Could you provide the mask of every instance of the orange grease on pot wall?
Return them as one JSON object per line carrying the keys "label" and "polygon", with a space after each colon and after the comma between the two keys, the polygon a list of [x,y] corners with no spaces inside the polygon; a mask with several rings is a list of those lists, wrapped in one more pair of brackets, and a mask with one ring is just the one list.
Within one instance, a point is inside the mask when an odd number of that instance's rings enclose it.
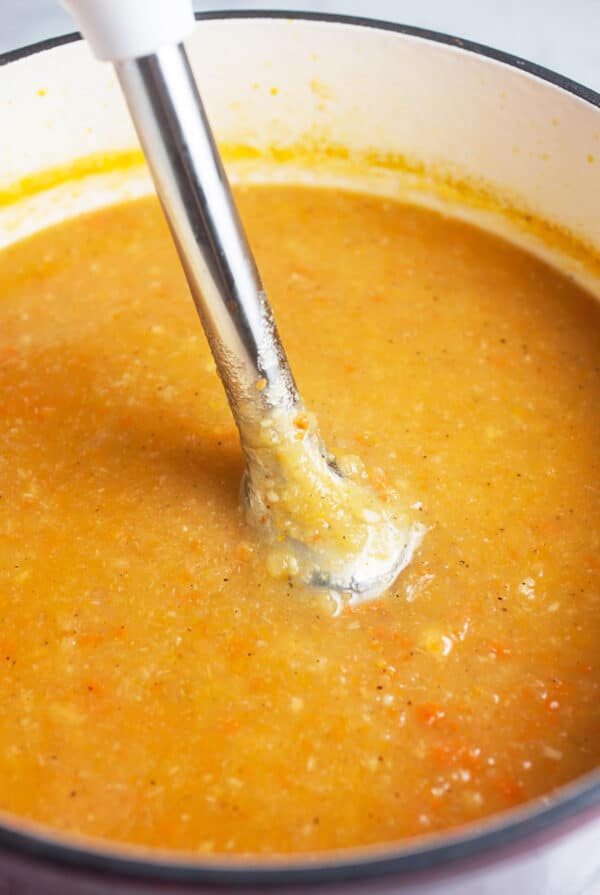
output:
{"label": "orange grease on pot wall", "polygon": [[[257,162],[281,165],[291,163],[302,168],[323,170],[329,168],[344,175],[360,177],[366,172],[378,171],[408,175],[411,179],[411,190],[433,194],[450,203],[501,214],[520,231],[533,234],[546,245],[577,261],[594,276],[600,276],[600,253],[555,222],[543,220],[527,207],[527,198],[502,196],[492,184],[459,176],[398,153],[383,153],[377,150],[358,153],[319,138],[308,138],[298,143],[260,147],[250,144],[220,144],[220,150],[225,162]],[[0,208],[61,185],[95,175],[129,170],[145,164],[140,149],[94,154],[81,158],[70,164],[31,174],[0,189]]]}

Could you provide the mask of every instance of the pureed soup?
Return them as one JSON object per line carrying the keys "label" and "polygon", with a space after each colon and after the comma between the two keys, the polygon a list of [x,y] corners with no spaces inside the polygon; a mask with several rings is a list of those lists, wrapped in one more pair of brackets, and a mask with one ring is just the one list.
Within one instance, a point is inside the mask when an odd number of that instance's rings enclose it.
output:
{"label": "pureed soup", "polygon": [[0,352],[0,557],[1,561],[0,808],[66,830],[127,842],[207,853],[291,854],[390,841],[460,825],[525,802],[597,766],[600,752],[600,529],[597,446],[600,440],[600,307],[573,282],[513,246],[460,222],[391,201],[327,189],[257,186],[238,191],[242,212],[302,392],[318,416],[326,441],[340,453],[361,455],[380,493],[394,492],[428,528],[415,560],[383,598],[334,616],[335,603],[268,574],[258,542],[244,524],[239,497],[242,459],[236,431],[158,206],[146,200],[106,209],[41,233],[2,252]]}

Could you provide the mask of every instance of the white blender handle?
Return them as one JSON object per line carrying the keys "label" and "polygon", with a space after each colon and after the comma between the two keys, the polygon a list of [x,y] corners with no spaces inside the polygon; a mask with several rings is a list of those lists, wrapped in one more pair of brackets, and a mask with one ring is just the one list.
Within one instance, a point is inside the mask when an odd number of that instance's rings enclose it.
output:
{"label": "white blender handle", "polygon": [[62,4],[75,20],[83,36],[89,43],[96,57],[102,60],[117,62],[148,56],[156,52],[162,45],[182,43],[195,28],[195,21],[192,0],[61,0]]}

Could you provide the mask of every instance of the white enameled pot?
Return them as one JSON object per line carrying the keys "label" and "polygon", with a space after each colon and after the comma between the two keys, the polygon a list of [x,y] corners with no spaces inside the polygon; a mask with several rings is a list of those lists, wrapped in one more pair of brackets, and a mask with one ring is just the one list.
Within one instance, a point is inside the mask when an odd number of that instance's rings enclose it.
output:
{"label": "white enameled pot", "polygon": [[[438,207],[446,206],[543,254],[600,295],[599,269],[579,247],[600,253],[600,95],[517,59],[457,39],[381,23],[320,16],[264,13],[204,17],[188,47],[217,136],[225,145],[245,147],[231,167],[232,177],[357,184],[356,157],[371,158],[371,170],[359,166],[363,188]],[[6,815],[0,817],[0,893],[160,893],[285,891],[425,895],[598,895],[600,891],[600,776],[596,773],[521,809],[452,833],[369,850],[287,862],[215,861],[135,850],[63,836]],[[71,36],[0,57],[0,246],[84,209],[151,191],[149,179],[141,168],[121,162],[137,146],[111,69],[94,62],[85,45]],[[335,146],[310,164],[302,148]],[[112,173],[97,163],[97,155],[115,153],[116,168]],[[90,176],[71,178],[63,172],[71,163]],[[275,144],[280,164],[273,168],[268,151]],[[528,228],[528,218],[542,219],[547,225]],[[403,163],[387,166],[385,160],[402,157]],[[499,195],[496,206],[481,196]]]}

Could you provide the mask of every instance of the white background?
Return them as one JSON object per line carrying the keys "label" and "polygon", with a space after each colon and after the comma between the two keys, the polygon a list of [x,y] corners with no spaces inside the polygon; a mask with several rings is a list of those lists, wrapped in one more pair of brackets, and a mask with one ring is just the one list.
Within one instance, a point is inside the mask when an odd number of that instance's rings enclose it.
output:
{"label": "white background", "polygon": [[[600,92],[600,0],[311,0],[232,0],[220,3],[202,0],[194,4],[198,10],[272,8],[340,12],[400,22],[457,35],[513,53],[564,74]],[[48,37],[74,30],[67,15],[59,7],[58,0],[0,0],[0,53]]]}

